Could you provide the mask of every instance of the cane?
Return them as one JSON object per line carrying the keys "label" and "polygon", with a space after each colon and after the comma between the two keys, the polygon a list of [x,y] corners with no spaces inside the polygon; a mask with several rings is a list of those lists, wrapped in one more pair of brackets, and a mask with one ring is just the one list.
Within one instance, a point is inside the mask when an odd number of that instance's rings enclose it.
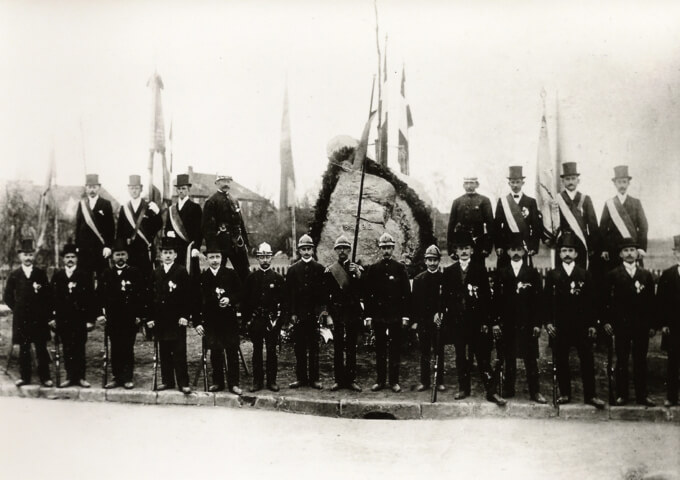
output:
{"label": "cane", "polygon": [[157,337],[154,333],[153,337],[154,345],[153,368],[153,378],[152,391],[157,391],[158,383],[158,375],[159,353],[159,347]]}
{"label": "cane", "polygon": [[108,382],[108,373],[109,351],[109,337],[105,326],[104,328],[104,351],[102,365],[102,387],[103,389]]}
{"label": "cane", "polygon": [[60,341],[59,336],[55,331],[54,341],[54,345],[55,349],[54,350],[55,359],[56,379],[56,383],[57,387],[61,384],[61,370],[60,365],[61,361],[60,354]]}

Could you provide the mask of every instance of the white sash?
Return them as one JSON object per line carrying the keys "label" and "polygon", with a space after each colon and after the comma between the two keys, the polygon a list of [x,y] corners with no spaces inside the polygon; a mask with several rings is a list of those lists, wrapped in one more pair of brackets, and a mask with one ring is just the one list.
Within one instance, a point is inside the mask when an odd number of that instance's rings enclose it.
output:
{"label": "white sash", "polygon": [[89,205],[85,199],[81,199],[80,203],[81,205],[81,211],[86,223],[92,231],[97,237],[104,246],[106,245],[105,241],[103,237],[99,231],[92,217],[91,208],[90,210]]}
{"label": "white sash", "polygon": [[619,231],[623,238],[633,238],[633,236],[627,227],[616,206],[612,197],[606,201],[606,205],[608,209],[613,222],[616,227]]}
{"label": "white sash", "polygon": [[140,228],[142,219],[146,209],[147,208],[143,208],[140,212],[138,222],[135,222],[133,214],[131,209],[128,203],[124,204],[123,208],[126,218],[131,225],[134,229],[132,240],[135,236],[139,236],[146,244],[148,248],[151,244],[150,242],[146,237]]}
{"label": "white sash", "polygon": [[559,207],[561,212],[564,216],[572,230],[581,241],[587,252],[587,243],[584,232],[582,230],[576,218],[560,193],[557,197]]}
{"label": "white sash", "polygon": [[520,231],[518,225],[510,208],[507,197],[504,196],[500,198],[501,202],[508,226],[513,233],[519,233]]}

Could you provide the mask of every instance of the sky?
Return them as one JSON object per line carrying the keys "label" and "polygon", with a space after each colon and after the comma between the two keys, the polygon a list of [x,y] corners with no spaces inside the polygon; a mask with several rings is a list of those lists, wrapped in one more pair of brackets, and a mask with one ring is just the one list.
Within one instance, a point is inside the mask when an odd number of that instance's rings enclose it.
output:
{"label": "sky", "polygon": [[[279,147],[284,88],[288,84],[292,143],[298,198],[315,199],[326,164],[326,142],[339,133],[359,137],[368,113],[372,79],[377,67],[374,1],[171,1],[99,2],[0,1],[0,178],[43,181],[51,148],[55,150],[58,184],[81,184],[85,173],[98,173],[106,189],[123,200],[129,174],[145,175],[149,145],[151,92],[145,84],[155,70],[162,78],[166,132],[172,122],[174,175],[190,166],[201,173],[228,172],[238,182],[278,203],[279,187]],[[543,88],[552,149],[565,161],[579,162],[581,190],[592,196],[599,217],[605,200],[615,192],[610,181],[614,165],[629,164],[633,180],[630,193],[641,199],[649,217],[651,238],[680,234],[680,209],[667,207],[680,201],[680,29],[676,28],[680,5],[672,1],[632,2],[426,1],[416,2],[377,0],[381,43],[387,33],[388,71],[393,79],[406,67],[406,93],[415,121],[409,133],[412,177],[422,185],[437,208],[447,212],[453,199],[462,193],[462,176],[475,172],[481,180],[480,191],[494,199],[507,191],[507,166],[523,165],[527,177],[526,192],[533,196]],[[387,90],[394,95],[395,82]]]}

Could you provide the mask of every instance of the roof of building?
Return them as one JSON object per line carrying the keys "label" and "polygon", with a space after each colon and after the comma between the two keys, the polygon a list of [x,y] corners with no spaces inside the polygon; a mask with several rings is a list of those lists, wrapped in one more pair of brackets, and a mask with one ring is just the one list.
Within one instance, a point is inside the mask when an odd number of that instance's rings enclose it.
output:
{"label": "roof of building", "polygon": [[[192,184],[190,196],[194,197],[209,197],[216,191],[215,184],[216,174],[211,174],[194,172],[191,166],[187,170]],[[232,196],[239,201],[262,202],[268,202],[267,199],[243,186],[235,181],[232,180],[230,192]]]}

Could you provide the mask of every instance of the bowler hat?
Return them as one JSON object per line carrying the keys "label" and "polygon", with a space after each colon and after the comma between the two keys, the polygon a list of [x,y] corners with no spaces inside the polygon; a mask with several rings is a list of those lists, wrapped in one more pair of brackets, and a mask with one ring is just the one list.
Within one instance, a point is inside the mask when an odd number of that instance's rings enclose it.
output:
{"label": "bowler hat", "polygon": [[167,236],[165,236],[161,238],[160,246],[160,250],[170,250],[177,251],[177,246],[176,242],[174,238]]}
{"label": "bowler hat", "polygon": [[98,174],[87,174],[86,177],[85,185],[100,185]]}
{"label": "bowler hat", "polygon": [[26,238],[21,240],[20,245],[20,249],[19,247],[18,252],[23,253],[30,253],[35,252],[35,247],[34,242],[32,238]]}
{"label": "bowler hat", "polygon": [[615,166],[614,169],[614,177],[611,179],[614,180],[620,178],[625,178],[629,179],[633,178],[629,175],[628,166],[624,165],[619,165],[621,166]]}
{"label": "bowler hat", "polygon": [[192,185],[190,182],[189,175],[187,174],[178,174],[176,180],[175,187],[186,186],[191,187]]}
{"label": "bowler hat", "polygon": [[520,233],[510,233],[509,239],[508,242],[508,248],[517,248],[526,249],[525,242],[523,235]]}
{"label": "bowler hat", "polygon": [[125,238],[119,238],[114,241],[112,248],[112,253],[124,251],[127,252],[128,250],[128,245]]}
{"label": "bowler hat", "polygon": [[574,233],[570,231],[567,231],[562,234],[558,240],[558,248],[566,247],[569,248],[578,248],[578,243],[576,237]]}
{"label": "bowler hat", "polygon": [[62,252],[61,250],[61,255],[64,256],[68,254],[78,254],[79,250],[75,244],[71,243],[66,243],[63,247]]}
{"label": "bowler hat", "polygon": [[618,247],[619,251],[624,250],[622,249],[632,247],[635,248],[639,248],[639,246],[635,240],[631,238],[624,238],[619,242]]}
{"label": "bowler hat", "polygon": [[129,181],[128,186],[142,186],[141,179],[140,175],[130,175],[129,177]]}
{"label": "bowler hat", "polygon": [[474,245],[474,241],[471,233],[467,231],[457,231],[453,233],[452,243],[454,247],[464,247],[468,246],[473,247]]}
{"label": "bowler hat", "polygon": [[580,173],[578,173],[577,168],[577,163],[575,162],[566,162],[562,164],[562,168],[563,172],[562,171],[561,177],[570,176],[580,176]]}
{"label": "bowler hat", "polygon": [[523,175],[522,166],[510,166],[509,169],[509,173],[508,178],[509,180],[516,179],[522,179],[526,178]]}
{"label": "bowler hat", "polygon": [[336,249],[342,247],[351,248],[351,244],[345,235],[340,235],[335,241],[334,245],[334,249]]}

